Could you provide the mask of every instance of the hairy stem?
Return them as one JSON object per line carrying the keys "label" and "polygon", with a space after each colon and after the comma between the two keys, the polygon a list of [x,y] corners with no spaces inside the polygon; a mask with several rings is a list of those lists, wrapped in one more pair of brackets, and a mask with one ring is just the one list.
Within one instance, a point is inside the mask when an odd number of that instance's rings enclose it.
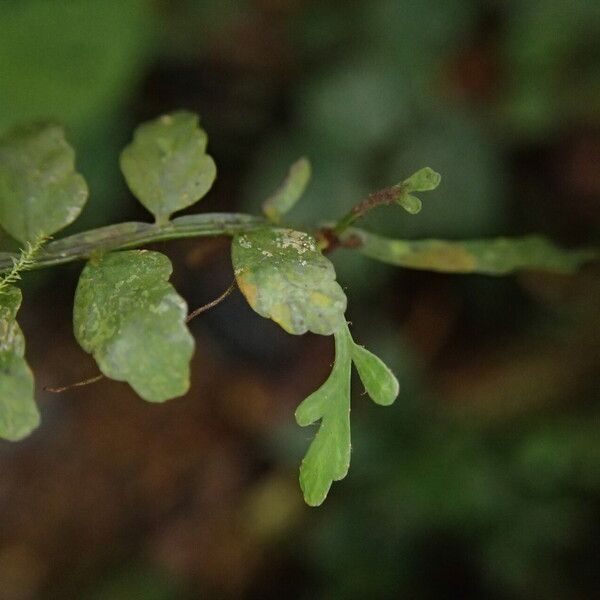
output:
{"label": "hairy stem", "polygon": [[35,267],[35,259],[48,238],[44,236],[39,236],[33,243],[27,243],[18,255],[11,255],[10,262],[12,265],[0,279],[0,292],[19,281],[22,273]]}

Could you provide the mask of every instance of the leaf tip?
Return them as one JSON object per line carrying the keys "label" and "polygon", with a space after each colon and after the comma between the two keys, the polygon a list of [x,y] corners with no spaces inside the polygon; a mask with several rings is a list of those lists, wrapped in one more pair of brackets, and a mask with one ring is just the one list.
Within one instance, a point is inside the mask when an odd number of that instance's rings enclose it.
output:
{"label": "leaf tip", "polygon": [[435,190],[441,182],[441,174],[428,167],[424,167],[414,173],[402,183],[407,192],[422,192]]}

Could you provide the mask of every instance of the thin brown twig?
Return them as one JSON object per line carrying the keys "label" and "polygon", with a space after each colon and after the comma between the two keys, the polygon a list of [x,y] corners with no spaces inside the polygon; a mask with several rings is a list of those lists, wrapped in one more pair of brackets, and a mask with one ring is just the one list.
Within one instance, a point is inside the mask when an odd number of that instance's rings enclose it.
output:
{"label": "thin brown twig", "polygon": [[71,389],[84,386],[95,383],[99,381],[105,377],[102,373],[92,377],[75,383],[63,386],[57,387],[52,387],[48,386],[44,387],[44,391],[55,393],[62,393]]}
{"label": "thin brown twig", "polygon": [[[236,288],[236,281],[234,280],[230,286],[217,298],[210,302],[202,306],[201,306],[189,313],[185,320],[186,323],[190,322],[191,320],[210,309],[215,307],[228,297]],[[44,391],[55,393],[62,393],[72,389],[89,385],[97,382],[101,380],[105,377],[102,373],[97,375],[68,385],[57,387],[52,387],[48,386],[44,387]]]}
{"label": "thin brown twig", "polygon": [[189,313],[185,321],[187,323],[196,317],[205,312],[215,307],[228,297],[235,289],[237,284],[235,278],[230,285],[219,297],[208,303],[196,309]]}

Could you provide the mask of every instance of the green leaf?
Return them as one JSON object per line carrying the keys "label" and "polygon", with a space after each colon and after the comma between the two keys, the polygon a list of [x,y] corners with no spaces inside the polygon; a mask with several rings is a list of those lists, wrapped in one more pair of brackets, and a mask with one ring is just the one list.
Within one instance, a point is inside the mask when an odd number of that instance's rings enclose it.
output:
{"label": "green leaf", "polygon": [[458,242],[439,240],[418,240],[414,241],[389,239],[358,229],[352,229],[344,234],[344,238],[350,238],[359,243],[358,248],[365,255],[389,264],[416,269],[457,273],[479,273],[491,275],[501,275],[522,270],[538,270],[562,273],[573,273],[584,263],[598,259],[599,255],[598,251],[593,249],[578,249],[572,250],[562,249],[543,237],[531,236],[520,238],[503,238],[476,240]]}
{"label": "green leaf", "polygon": [[311,174],[311,165],[308,159],[303,157],[294,163],[290,168],[287,176],[278,189],[268,198],[263,203],[263,212],[272,222],[279,223],[283,215],[290,211],[302,196],[310,180]]}
{"label": "green leaf", "polygon": [[159,402],[185,394],[189,387],[189,364],[194,348],[194,341],[185,324],[187,305],[168,282],[172,269],[169,259],[158,252],[140,251],[122,251],[91,259],[84,269],[76,291],[74,311],[74,329],[77,340],[87,352],[92,353],[101,370],[107,377],[128,382],[141,397],[148,401]]}
{"label": "green leaf", "polygon": [[206,154],[207,134],[198,126],[199,120],[197,115],[183,111],[165,115],[143,124],[136,129],[133,142],[122,151],[120,162],[121,168],[128,185],[132,192],[160,223],[166,222],[171,214],[190,206],[199,200],[209,191],[216,177],[216,167],[212,158]]}
{"label": "green leaf", "polygon": [[72,223],[79,215],[87,199],[88,191],[85,181],[75,170],[75,153],[67,142],[62,128],[53,124],[43,124],[14,129],[0,140],[0,225],[17,240],[24,242],[33,240],[42,235],[50,235]]}
{"label": "green leaf", "polygon": [[375,403],[385,406],[391,405],[397,397],[399,392],[399,384],[396,378],[390,369],[385,365],[381,359],[360,345],[353,343],[352,350],[352,359],[368,394]]}
{"label": "green leaf", "polygon": [[429,167],[425,167],[417,171],[403,182],[404,189],[408,192],[421,192],[435,190],[439,185],[441,181],[441,175]]}
{"label": "green leaf", "polygon": [[420,199],[410,194],[406,193],[402,193],[398,198],[396,202],[410,214],[418,214],[422,209],[422,203]]}
{"label": "green leaf", "polygon": [[300,467],[300,483],[306,503],[312,506],[319,506],[324,501],[333,482],[343,479],[348,472],[350,461],[350,400],[351,350],[352,338],[346,326],[335,333],[336,355],[334,367],[328,379],[319,389],[304,400],[297,409],[295,415],[297,423],[301,426],[307,426],[321,419],[319,428]]}
{"label": "green leaf", "polygon": [[348,472],[350,461],[350,400],[351,368],[353,360],[369,394],[376,403],[383,405],[390,405],[398,395],[399,385],[393,374],[380,359],[362,347],[354,343],[348,325],[344,322],[344,326],[335,333],[335,362],[330,376],[320,388],[304,400],[298,407],[295,414],[296,421],[301,426],[307,426],[321,420],[320,426],[300,466],[300,483],[306,503],[314,507],[320,505],[325,499],[333,481],[338,481],[344,478]]}
{"label": "green leaf", "polygon": [[410,192],[419,192],[430,191],[436,189],[441,181],[441,175],[428,167],[425,167],[416,172],[408,178],[401,184],[397,186],[400,191],[400,194],[395,201],[410,214],[418,214],[422,209],[422,203],[420,199],[410,194]]}
{"label": "green leaf", "polygon": [[321,254],[313,237],[305,233],[287,229],[261,229],[234,236],[232,243],[232,259],[239,287],[253,309],[262,316],[273,320],[289,333],[302,335],[308,331],[323,335],[330,335],[340,329],[345,323],[346,296],[335,279],[335,271],[331,262]]}
{"label": "green leaf", "polygon": [[0,291],[0,438],[12,441],[17,441],[27,436],[39,425],[40,417],[34,398],[34,382],[32,373],[24,358],[25,342],[22,332],[16,321],[16,315],[21,303],[21,291],[13,286]]}

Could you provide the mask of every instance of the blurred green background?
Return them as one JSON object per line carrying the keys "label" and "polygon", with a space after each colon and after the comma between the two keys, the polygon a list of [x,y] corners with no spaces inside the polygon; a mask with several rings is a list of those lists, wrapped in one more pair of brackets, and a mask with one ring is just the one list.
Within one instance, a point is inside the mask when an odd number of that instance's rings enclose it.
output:
{"label": "blurred green background", "polygon": [[[238,294],[191,325],[198,343],[190,394],[163,406],[146,405],[123,384],[106,382],[53,397],[41,389],[94,375],[92,360],[76,347],[70,328],[72,301],[80,264],[28,275],[21,321],[28,338],[28,355],[37,379],[44,424],[27,442],[0,445],[0,600],[358,599],[375,598],[589,599],[600,596],[600,324],[600,271],[592,265],[573,278],[529,273],[504,280],[478,276],[448,276],[397,270],[341,250],[332,256],[349,297],[356,338],[384,357],[401,380],[402,392],[394,407],[377,410],[357,394],[353,407],[353,455],[350,473],[319,510],[302,505],[296,469],[310,437],[293,423],[294,406],[324,380],[333,355],[330,338],[291,337],[253,313]],[[292,217],[298,225],[340,215],[370,190],[393,184],[425,164],[444,174],[441,187],[427,197],[419,216],[385,208],[369,217],[368,228],[402,237],[441,236],[451,238],[540,232],[567,246],[600,242],[600,3],[595,0],[3,0],[0,4],[0,130],[29,119],[54,118],[65,123],[93,193],[82,217],[69,231],[147,216],[124,188],[117,157],[138,122],[181,107],[200,113],[220,173],[214,189],[196,210],[253,211],[282,178],[290,162],[305,153],[313,161],[314,181]],[[175,261],[175,284],[193,308],[217,296],[232,279],[226,240],[188,240],[159,246]]]}

